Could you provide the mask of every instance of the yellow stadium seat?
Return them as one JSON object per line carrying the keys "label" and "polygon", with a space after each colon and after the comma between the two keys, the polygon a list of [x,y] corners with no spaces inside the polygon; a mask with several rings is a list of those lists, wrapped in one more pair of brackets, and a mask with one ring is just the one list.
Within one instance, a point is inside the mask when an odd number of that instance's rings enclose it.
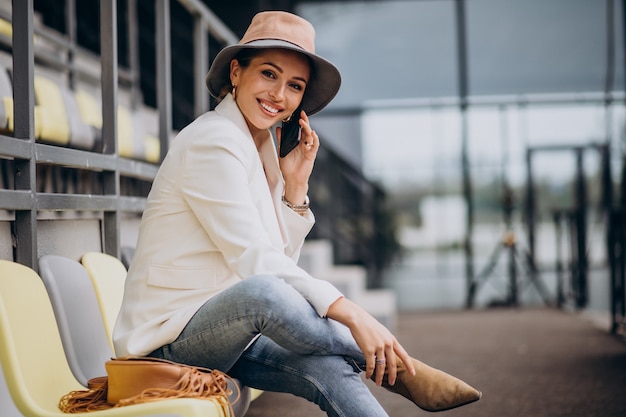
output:
{"label": "yellow stadium seat", "polygon": [[84,123],[98,129],[102,129],[102,118],[101,107],[95,96],[82,89],[77,89],[75,96],[78,106],[81,118]]}
{"label": "yellow stadium seat", "polygon": [[132,114],[125,106],[118,106],[117,118],[118,128],[118,155],[128,158],[132,158],[135,157],[134,148],[134,136],[135,134]]}
{"label": "yellow stadium seat", "polygon": [[104,322],[106,332],[112,347],[112,333],[122,302],[127,271],[122,262],[116,258],[107,254],[96,252],[88,252],[81,258],[81,262],[87,271],[91,279],[97,297]]}
{"label": "yellow stadium seat", "polygon": [[144,137],[145,158],[147,162],[158,163],[160,162],[160,142],[158,138],[147,133]]}
{"label": "yellow stadium seat", "polygon": [[10,38],[12,38],[13,31],[12,24],[11,22],[4,19],[0,19],[0,34],[6,36]]}
{"label": "yellow stadium seat", "polygon": [[6,124],[5,129],[11,132],[15,131],[14,130],[14,107],[13,98],[4,96],[3,95],[2,100],[6,114]]}
{"label": "yellow stadium seat", "polygon": [[34,78],[35,95],[36,103],[34,111],[35,115],[35,135],[36,139],[61,145],[68,145],[70,141],[70,126],[61,90],[58,84],[46,77],[39,75]]}

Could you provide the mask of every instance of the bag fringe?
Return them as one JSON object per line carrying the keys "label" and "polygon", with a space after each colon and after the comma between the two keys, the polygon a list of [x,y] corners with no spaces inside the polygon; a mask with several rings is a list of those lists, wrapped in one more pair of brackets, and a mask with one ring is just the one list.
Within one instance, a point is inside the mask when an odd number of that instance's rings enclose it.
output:
{"label": "bag fringe", "polygon": [[87,390],[78,390],[72,391],[64,395],[60,400],[58,406],[61,411],[65,413],[79,413],[103,410],[113,408],[113,405],[107,402],[108,384],[108,380],[105,376],[97,379],[103,381],[99,383],[89,382],[90,388]]}

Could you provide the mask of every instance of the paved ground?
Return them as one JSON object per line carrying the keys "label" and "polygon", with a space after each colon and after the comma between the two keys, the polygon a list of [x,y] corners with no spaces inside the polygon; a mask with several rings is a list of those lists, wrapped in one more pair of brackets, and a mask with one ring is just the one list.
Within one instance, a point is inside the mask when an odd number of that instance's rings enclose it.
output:
{"label": "paved ground", "polygon": [[[626,417],[626,342],[577,315],[549,309],[497,309],[484,311],[400,314],[397,332],[398,337],[408,351],[425,362],[458,376],[483,391],[483,398],[477,403],[438,414],[447,417],[461,416],[468,417],[596,417]],[[291,395],[266,392],[251,405],[246,417],[325,417],[324,413],[313,404]],[[425,416],[431,414],[415,407],[408,400],[371,385],[372,390],[391,417]]]}

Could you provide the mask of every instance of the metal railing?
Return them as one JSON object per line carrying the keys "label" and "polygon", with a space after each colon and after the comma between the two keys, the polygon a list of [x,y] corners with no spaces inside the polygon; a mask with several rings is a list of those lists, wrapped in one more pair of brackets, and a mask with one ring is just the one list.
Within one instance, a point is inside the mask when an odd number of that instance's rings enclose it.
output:
{"label": "metal railing", "polygon": [[[100,73],[95,76],[75,65],[74,58],[79,54],[90,54],[77,46],[75,28],[76,0],[65,1],[68,33],[64,35],[45,28],[35,27],[33,0],[12,0],[12,15],[0,15],[13,23],[12,39],[0,39],[10,50],[12,57],[14,120],[13,137],[0,134],[0,155],[5,173],[9,176],[0,192],[0,208],[13,213],[12,231],[15,261],[36,268],[37,264],[37,211],[95,211],[102,215],[102,243],[104,251],[115,256],[120,256],[120,212],[141,212],[145,205],[145,195],[124,195],[120,186],[127,181],[151,182],[157,172],[158,165],[119,157],[117,146],[117,119],[118,89],[120,84],[130,86],[131,91],[137,88],[138,69],[136,34],[133,29],[136,23],[136,0],[128,0],[130,69],[120,69],[118,65],[117,24],[117,0],[100,0]],[[36,142],[34,128],[34,76],[36,64],[48,66],[68,73],[69,84],[76,78],[98,83],[102,93],[102,145],[99,153],[50,145]],[[157,85],[160,151],[162,157],[167,151],[171,129],[171,82],[169,52],[169,0],[155,0],[157,58]],[[208,110],[208,95],[203,87],[208,61],[207,39],[209,34],[224,44],[237,42],[236,36],[200,2],[195,0],[179,0],[194,17],[195,30],[194,47],[197,61],[196,86],[196,113]],[[97,176],[99,194],[85,193],[81,194],[40,192],[36,181],[38,169],[45,165],[87,171]],[[33,41],[35,35],[40,36],[66,52],[60,57],[38,48]]]}

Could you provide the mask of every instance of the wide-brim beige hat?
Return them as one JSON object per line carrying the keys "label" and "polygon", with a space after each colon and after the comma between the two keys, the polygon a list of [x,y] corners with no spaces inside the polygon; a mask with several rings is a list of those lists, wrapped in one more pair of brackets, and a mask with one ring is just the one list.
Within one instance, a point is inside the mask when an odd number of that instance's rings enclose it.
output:
{"label": "wide-brim beige hat", "polygon": [[230,63],[242,49],[262,49],[279,48],[293,50],[303,54],[309,57],[314,67],[302,101],[305,112],[309,115],[315,114],[324,108],[336,95],[341,85],[341,76],[339,70],[330,62],[315,54],[315,30],[309,22],[298,16],[287,12],[275,11],[266,11],[255,15],[239,44],[226,47],[219,52],[213,61],[206,78],[206,84],[211,95],[218,98],[223,87],[230,84]]}

